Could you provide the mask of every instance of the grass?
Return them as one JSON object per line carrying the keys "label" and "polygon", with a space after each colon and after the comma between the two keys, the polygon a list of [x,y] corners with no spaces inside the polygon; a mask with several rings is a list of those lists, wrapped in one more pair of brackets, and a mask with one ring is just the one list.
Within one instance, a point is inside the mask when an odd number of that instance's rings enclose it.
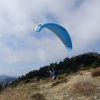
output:
{"label": "grass", "polygon": [[99,67],[95,69],[91,72],[92,77],[95,77],[100,76],[100,67]]}
{"label": "grass", "polygon": [[85,71],[87,70],[83,71],[80,71],[80,72],[68,75],[59,75],[54,83],[51,80],[51,78],[46,79],[42,80],[42,79],[38,82],[33,82],[25,84],[26,83],[21,83],[17,86],[15,88],[9,87],[8,87],[2,91],[2,93],[0,95],[0,100],[71,100],[71,98],[75,99],[76,100],[95,100],[94,97],[96,96],[97,98],[96,100],[99,100],[100,100],[100,89],[98,92],[98,88],[100,85],[100,77],[92,77],[91,74],[94,71],[90,70]]}
{"label": "grass", "polygon": [[64,79],[61,80],[59,80],[55,82],[50,86],[52,87],[57,86],[57,85],[68,81]]}
{"label": "grass", "polygon": [[97,86],[93,84],[87,80],[81,80],[77,82],[74,84],[74,92],[79,94],[79,93],[83,95],[87,96],[95,94],[97,90]]}

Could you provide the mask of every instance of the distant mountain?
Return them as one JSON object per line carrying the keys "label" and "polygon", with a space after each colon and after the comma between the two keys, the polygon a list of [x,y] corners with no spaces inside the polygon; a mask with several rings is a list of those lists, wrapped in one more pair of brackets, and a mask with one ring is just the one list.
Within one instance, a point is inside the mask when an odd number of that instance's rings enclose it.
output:
{"label": "distant mountain", "polygon": [[11,82],[12,81],[17,79],[16,75],[14,78],[13,76],[1,75],[0,78],[0,83],[1,85],[5,85]]}

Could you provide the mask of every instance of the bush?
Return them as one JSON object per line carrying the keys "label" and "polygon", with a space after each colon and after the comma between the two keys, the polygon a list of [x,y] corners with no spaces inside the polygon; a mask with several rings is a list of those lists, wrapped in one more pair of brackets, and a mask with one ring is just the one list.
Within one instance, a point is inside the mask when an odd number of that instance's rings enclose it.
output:
{"label": "bush", "polygon": [[39,93],[36,93],[31,96],[31,100],[45,100],[44,96],[43,95]]}
{"label": "bush", "polygon": [[96,67],[100,66],[100,60],[95,60],[92,65],[92,68],[96,68]]}
{"label": "bush", "polygon": [[87,96],[88,96],[95,93],[96,91],[96,86],[90,82],[86,80],[82,81],[78,81],[78,82],[74,84],[74,92],[77,93]]}
{"label": "bush", "polygon": [[91,76],[94,77],[100,76],[100,67],[99,67],[95,69],[91,72]]}
{"label": "bush", "polygon": [[26,83],[30,83],[30,81],[31,80],[27,79],[23,82]]}
{"label": "bush", "polygon": [[65,79],[65,76],[61,76],[60,74],[57,78],[58,80]]}

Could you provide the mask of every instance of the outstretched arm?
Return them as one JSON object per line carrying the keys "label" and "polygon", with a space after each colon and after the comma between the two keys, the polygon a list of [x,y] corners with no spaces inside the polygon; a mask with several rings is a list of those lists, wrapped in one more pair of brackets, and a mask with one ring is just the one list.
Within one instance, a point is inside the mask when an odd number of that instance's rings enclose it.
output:
{"label": "outstretched arm", "polygon": [[49,71],[51,75],[52,73],[51,69],[50,71]]}

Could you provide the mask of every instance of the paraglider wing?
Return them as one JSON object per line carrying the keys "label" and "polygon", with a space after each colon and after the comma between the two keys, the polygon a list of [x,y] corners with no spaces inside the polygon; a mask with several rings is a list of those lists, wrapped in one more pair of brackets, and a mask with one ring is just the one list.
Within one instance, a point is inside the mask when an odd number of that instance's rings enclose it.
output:
{"label": "paraglider wing", "polygon": [[37,32],[41,31],[41,29],[45,27],[46,28],[50,30],[56,34],[61,40],[70,52],[72,49],[72,42],[70,37],[69,34],[66,29],[59,25],[54,23],[50,23],[46,22],[47,23],[40,23],[36,25],[35,30]]}

